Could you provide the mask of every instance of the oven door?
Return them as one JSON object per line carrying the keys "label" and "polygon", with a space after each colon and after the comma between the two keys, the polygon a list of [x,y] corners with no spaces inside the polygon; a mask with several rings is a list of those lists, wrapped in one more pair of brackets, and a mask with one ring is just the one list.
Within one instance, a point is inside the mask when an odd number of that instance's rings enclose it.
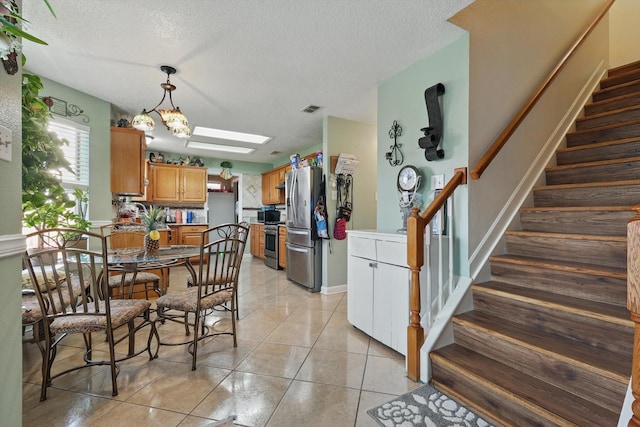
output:
{"label": "oven door", "polygon": [[264,248],[265,264],[270,267],[277,269],[279,268],[278,263],[278,250],[279,246],[278,237],[278,227],[276,226],[266,225],[264,233]]}

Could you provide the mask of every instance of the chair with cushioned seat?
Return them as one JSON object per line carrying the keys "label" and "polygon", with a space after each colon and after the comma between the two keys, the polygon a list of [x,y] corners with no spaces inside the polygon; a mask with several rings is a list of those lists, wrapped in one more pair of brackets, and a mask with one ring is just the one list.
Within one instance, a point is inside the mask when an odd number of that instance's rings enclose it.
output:
{"label": "chair with cushioned seat", "polygon": [[[117,363],[147,351],[151,359],[156,357],[151,350],[152,337],[157,337],[154,323],[150,321],[150,302],[145,300],[113,300],[109,298],[107,253],[105,240],[100,234],[70,229],[40,230],[30,234],[26,238],[74,232],[87,239],[87,248],[74,248],[63,246],[47,246],[36,252],[24,252],[23,263],[28,272],[39,306],[39,314],[42,318],[42,335],[37,342],[42,354],[42,383],[40,401],[46,400],[47,389],[55,378],[72,371],[89,366],[106,365],[110,367],[113,397],[118,394],[116,377],[118,370]],[[57,346],[67,335],[74,333],[82,333],[85,345],[84,363],[51,376],[51,369],[56,357]],[[106,335],[109,360],[95,360],[92,353],[92,335],[96,331]],[[147,325],[151,329],[144,348],[135,348],[135,334]],[[126,355],[116,359],[115,346],[125,340],[129,341]],[[127,332],[114,334],[120,327],[127,327]]]}
{"label": "chair with cushioned seat", "polygon": [[[200,253],[195,286],[189,287],[185,290],[166,294],[156,300],[158,319],[162,321],[167,320],[184,324],[186,330],[185,335],[190,335],[189,329],[191,325],[194,331],[192,339],[177,343],[160,342],[160,345],[189,345],[189,351],[192,355],[192,370],[196,370],[196,364],[198,343],[203,339],[217,335],[226,334],[233,336],[233,346],[237,347],[236,330],[237,291],[238,278],[249,228],[245,222],[241,224],[225,224],[210,228],[201,233]],[[231,332],[225,331],[214,331],[214,326],[206,326],[206,319],[216,308],[229,306],[231,314]],[[190,314],[193,318],[193,324],[189,320]]]}
{"label": "chair with cushioned seat", "polygon": [[[134,289],[136,285],[144,285],[145,299],[149,299],[149,291],[155,292],[158,296],[162,295],[160,284],[161,279],[159,275],[148,271],[125,272],[116,266],[112,266],[108,283],[111,296],[116,289],[120,298],[132,298],[134,293]],[[108,251],[144,251],[144,235],[146,234],[142,226],[138,223],[126,222],[118,222],[101,226],[101,235],[106,238]]]}

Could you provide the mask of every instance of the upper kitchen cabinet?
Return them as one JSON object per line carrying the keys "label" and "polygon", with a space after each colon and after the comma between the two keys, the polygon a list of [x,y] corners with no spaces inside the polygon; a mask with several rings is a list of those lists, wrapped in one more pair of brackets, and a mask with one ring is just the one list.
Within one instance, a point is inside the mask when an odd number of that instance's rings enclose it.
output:
{"label": "upper kitchen cabinet", "polygon": [[207,169],[199,167],[189,167],[183,166],[151,163],[149,166],[151,191],[153,201],[164,202],[206,203],[206,189]]}
{"label": "upper kitchen cabinet", "polygon": [[285,166],[271,170],[262,174],[262,202],[264,205],[281,204],[285,203],[284,188],[280,185],[284,183],[284,176]]}
{"label": "upper kitchen cabinet", "polygon": [[144,172],[146,139],[144,132],[133,129],[125,128],[111,127],[111,192],[115,194],[138,196],[144,194]]}

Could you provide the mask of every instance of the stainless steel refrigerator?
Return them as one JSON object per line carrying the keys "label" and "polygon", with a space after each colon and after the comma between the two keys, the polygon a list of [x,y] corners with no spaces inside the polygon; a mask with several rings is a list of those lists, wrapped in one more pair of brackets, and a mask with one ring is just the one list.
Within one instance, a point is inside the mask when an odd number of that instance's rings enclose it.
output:
{"label": "stainless steel refrigerator", "polygon": [[322,279],[322,241],[318,239],[313,212],[321,190],[322,174],[322,168],[312,167],[305,167],[300,169],[295,169],[286,174],[285,184],[286,206],[286,223],[287,227],[286,246],[286,272],[287,278],[307,288],[314,293],[320,291]]}

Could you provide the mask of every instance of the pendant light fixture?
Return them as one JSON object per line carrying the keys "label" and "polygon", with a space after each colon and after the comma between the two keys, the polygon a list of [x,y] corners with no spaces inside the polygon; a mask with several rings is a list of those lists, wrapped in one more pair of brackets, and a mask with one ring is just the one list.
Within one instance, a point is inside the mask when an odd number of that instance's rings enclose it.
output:
{"label": "pendant light fixture", "polygon": [[[145,109],[139,114],[134,117],[132,121],[132,126],[136,129],[147,132],[153,130],[155,126],[155,123],[149,112],[156,112],[160,117],[162,122],[173,135],[179,138],[188,138],[192,135],[189,127],[188,120],[184,114],[180,111],[179,107],[175,107],[172,100],[172,93],[177,87],[170,82],[170,75],[177,73],[174,67],[164,65],[159,68],[167,75],[167,82],[160,84],[164,91],[162,98],[158,104],[149,111]],[[170,108],[159,108],[167,96],[168,93]]]}

